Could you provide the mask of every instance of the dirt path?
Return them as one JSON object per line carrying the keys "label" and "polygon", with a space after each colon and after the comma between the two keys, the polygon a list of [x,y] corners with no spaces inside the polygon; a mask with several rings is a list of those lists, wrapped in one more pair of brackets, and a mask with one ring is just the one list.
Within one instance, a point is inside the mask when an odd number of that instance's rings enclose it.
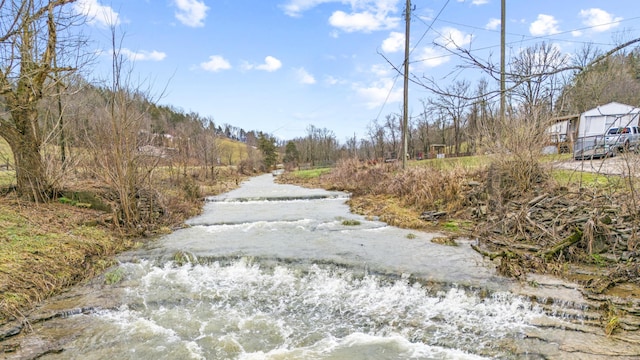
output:
{"label": "dirt path", "polygon": [[612,158],[598,159],[578,161],[572,159],[553,163],[553,167],[570,170],[589,172],[611,175],[622,175],[626,176],[630,173],[635,174],[640,174],[640,156],[635,154],[620,154]]}

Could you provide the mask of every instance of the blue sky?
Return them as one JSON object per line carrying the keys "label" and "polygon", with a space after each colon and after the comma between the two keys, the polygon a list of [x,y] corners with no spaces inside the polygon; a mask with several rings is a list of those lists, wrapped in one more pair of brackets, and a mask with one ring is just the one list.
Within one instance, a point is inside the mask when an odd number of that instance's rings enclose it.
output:
{"label": "blue sky", "polygon": [[[109,24],[115,24],[122,39],[122,52],[133,61],[134,70],[141,83],[152,86],[151,95],[163,95],[158,102],[215,119],[216,124],[226,123],[249,130],[258,130],[270,133],[283,140],[305,135],[308,125],[333,130],[340,142],[351,136],[364,137],[372,119],[384,120],[385,115],[402,111],[402,79],[384,57],[397,66],[402,64],[404,44],[403,0],[79,0],[73,5],[77,12],[89,15],[88,31],[96,48],[108,54],[110,38]],[[507,28],[508,55],[542,40],[554,43],[564,52],[570,54],[587,43],[593,43],[606,51],[619,42],[639,37],[640,5],[637,0],[594,1],[588,0],[507,0]],[[458,62],[435,44],[454,44],[469,49],[482,58],[499,59],[500,0],[423,0],[411,2],[414,6],[410,40],[412,50],[410,72],[415,76],[432,77],[445,84],[453,78],[446,76]],[[420,100],[431,96],[424,88],[410,86],[410,112],[414,115],[421,111]],[[105,55],[93,73],[98,78],[108,67],[109,57]],[[479,71],[467,70],[456,77],[477,81]]]}

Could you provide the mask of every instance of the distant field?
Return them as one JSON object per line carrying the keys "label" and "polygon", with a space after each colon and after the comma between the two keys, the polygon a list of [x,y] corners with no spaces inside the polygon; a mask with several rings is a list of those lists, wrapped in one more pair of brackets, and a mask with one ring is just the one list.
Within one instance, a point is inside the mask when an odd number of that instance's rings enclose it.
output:
{"label": "distant field", "polygon": [[[442,159],[430,159],[414,161],[408,161],[409,166],[427,166],[443,170],[459,167],[470,169],[480,168],[489,165],[494,159],[494,157],[487,155],[472,155],[474,156],[449,157]],[[572,158],[572,154],[558,154],[554,155],[542,155],[539,159],[541,163],[566,160]]]}
{"label": "distant field", "polygon": [[318,168],[316,169],[301,170],[295,171],[292,173],[297,177],[305,179],[309,179],[316,178],[324,174],[331,172],[331,168]]}
{"label": "distant field", "polygon": [[5,159],[5,157],[8,157],[12,162],[12,153],[8,144],[3,138],[0,138],[0,163],[2,163]]}
{"label": "distant field", "polygon": [[224,165],[237,165],[241,161],[247,158],[248,154],[247,145],[241,142],[225,138],[221,138],[219,141],[219,158],[220,162]]}
{"label": "distant field", "polygon": [[[9,146],[4,139],[0,138],[0,165],[4,165],[8,163],[6,162],[12,163],[13,161],[12,153]],[[15,177],[15,171],[7,171],[0,167],[0,187],[15,185],[16,182]]]}

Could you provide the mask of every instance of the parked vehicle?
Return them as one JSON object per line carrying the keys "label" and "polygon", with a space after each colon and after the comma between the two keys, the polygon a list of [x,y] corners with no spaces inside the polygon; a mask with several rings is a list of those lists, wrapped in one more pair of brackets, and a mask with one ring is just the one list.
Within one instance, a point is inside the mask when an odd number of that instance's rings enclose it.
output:
{"label": "parked vehicle", "polygon": [[640,142],[640,128],[636,126],[629,126],[625,127],[615,127],[610,129],[607,133],[605,137],[605,145],[611,146],[615,148],[619,151],[627,151],[631,149],[638,150],[638,146]]}
{"label": "parked vehicle", "polygon": [[609,145],[601,144],[596,145],[596,146],[579,151],[574,154],[574,160],[586,160],[606,158],[615,156],[615,148]]}
{"label": "parked vehicle", "polygon": [[[640,108],[635,107],[628,105],[612,102],[587,111],[581,114],[575,135],[574,146],[574,153],[578,153],[583,150],[593,146],[597,143],[604,143],[604,139],[609,133],[614,128],[618,129],[627,127],[631,128],[640,126]],[[610,141],[614,143],[618,140],[614,138]],[[620,146],[624,147],[624,142],[619,142]]]}

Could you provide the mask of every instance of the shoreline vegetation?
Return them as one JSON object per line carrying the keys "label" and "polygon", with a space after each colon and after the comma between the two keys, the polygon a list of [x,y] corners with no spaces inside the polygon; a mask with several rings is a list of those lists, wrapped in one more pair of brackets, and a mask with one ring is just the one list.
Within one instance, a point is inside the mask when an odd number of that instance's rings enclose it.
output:
{"label": "shoreline vegetation", "polygon": [[[446,237],[433,240],[444,245],[456,245],[456,238],[478,239],[473,249],[493,261],[499,274],[527,282],[527,275],[533,273],[552,275],[578,284],[585,298],[598,304],[602,314],[599,324],[608,336],[622,332],[638,334],[640,327],[640,285],[639,210],[635,202],[637,181],[636,175],[611,175],[556,169],[553,164],[567,159],[526,160],[509,157],[498,158],[470,157],[411,162],[409,167],[403,171],[397,163],[362,162],[355,160],[343,161],[331,170],[321,169],[288,172],[278,178],[279,182],[351,192],[349,203],[352,211],[398,227],[443,233]],[[636,155],[627,155],[635,157],[624,159],[631,164],[637,163]]]}
{"label": "shoreline vegetation", "polygon": [[201,213],[204,197],[235,189],[244,177],[235,168],[219,168],[215,179],[200,178],[192,174],[177,180],[167,176],[159,176],[154,185],[163,215],[155,220],[135,229],[128,228],[117,225],[116,212],[110,211],[111,205],[106,192],[89,184],[76,184],[73,191],[68,191],[54,201],[36,204],[20,199],[13,190],[1,195],[0,208],[0,317],[0,326],[13,321],[24,321],[33,307],[47,298],[60,293],[69,287],[89,280],[115,264],[115,257],[118,253],[138,247],[160,235],[168,233],[182,226],[185,220]]}
{"label": "shoreline vegetation", "polygon": [[[637,249],[639,214],[629,194],[635,192],[635,178],[611,176],[554,169],[550,161],[533,162],[469,157],[410,162],[410,166],[403,171],[398,164],[344,160],[333,168],[285,172],[276,178],[280,182],[352,193],[349,203],[352,211],[399,227],[444,233],[446,237],[433,240],[445,246],[456,246],[456,238],[478,238],[478,245],[473,249],[494,261],[499,274],[526,282],[528,273],[549,274],[579,283],[586,297],[601,304],[602,317],[599,321],[607,335],[639,331],[640,286],[639,261]],[[114,255],[133,248],[182,226],[183,221],[201,212],[204,197],[228,191],[236,187],[245,176],[232,167],[218,169],[216,179],[199,178],[195,173],[178,177],[158,176],[153,183],[164,211],[161,219],[143,229],[128,229],[116,226],[114,212],[96,209],[100,200],[108,210],[109,200],[98,188],[76,184],[73,192],[67,192],[53,202],[36,204],[22,200],[10,191],[4,194],[0,207],[0,238],[3,250],[0,256],[0,325],[28,319],[29,310],[43,300],[102,273],[115,263]]]}

